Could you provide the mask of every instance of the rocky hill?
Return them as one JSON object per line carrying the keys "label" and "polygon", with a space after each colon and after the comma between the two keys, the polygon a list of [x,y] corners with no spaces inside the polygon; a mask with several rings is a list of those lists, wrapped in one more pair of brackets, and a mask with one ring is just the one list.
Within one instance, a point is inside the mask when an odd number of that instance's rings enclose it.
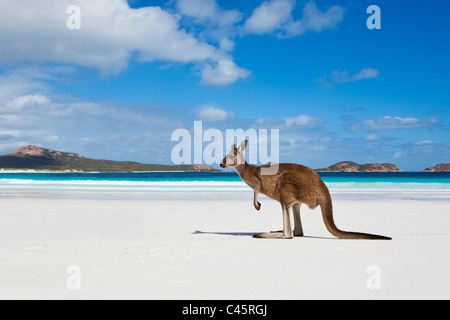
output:
{"label": "rocky hill", "polygon": [[450,172],[450,164],[439,164],[433,167],[427,168],[422,172]]}
{"label": "rocky hill", "polygon": [[335,164],[327,168],[319,169],[315,171],[322,172],[405,172],[393,164],[383,164],[373,163],[360,165],[354,162],[348,161],[344,161]]}
{"label": "rocky hill", "polygon": [[27,169],[38,170],[66,171],[97,172],[123,172],[146,171],[202,171],[209,172],[220,171],[211,167],[200,165],[178,165],[174,166],[151,164],[145,164],[127,161],[123,162],[106,160],[97,160],[86,158],[78,154],[56,151],[35,146],[30,145],[18,148],[11,154],[0,156],[0,168],[5,169],[18,169],[23,170]]}

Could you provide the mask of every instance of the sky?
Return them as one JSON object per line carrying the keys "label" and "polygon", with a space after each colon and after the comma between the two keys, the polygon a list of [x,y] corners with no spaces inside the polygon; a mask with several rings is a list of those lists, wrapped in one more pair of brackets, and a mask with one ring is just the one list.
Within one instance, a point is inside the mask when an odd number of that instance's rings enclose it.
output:
{"label": "sky", "polygon": [[[0,0],[0,154],[8,154],[23,145],[35,145],[60,151],[75,152],[90,158],[172,164],[171,152],[178,142],[171,139],[173,131],[182,128],[194,133],[194,121],[202,121],[204,130],[217,129],[224,134],[227,129],[279,130],[279,161],[300,163],[313,168],[322,168],[344,160],[366,163],[393,163],[407,171],[419,171],[437,164],[450,162],[450,81],[450,26],[448,22],[450,2],[439,0],[424,1],[348,0],[271,0],[263,1],[241,0],[128,0]],[[380,29],[369,29],[367,23],[374,12],[366,13],[370,4],[380,7]]]}

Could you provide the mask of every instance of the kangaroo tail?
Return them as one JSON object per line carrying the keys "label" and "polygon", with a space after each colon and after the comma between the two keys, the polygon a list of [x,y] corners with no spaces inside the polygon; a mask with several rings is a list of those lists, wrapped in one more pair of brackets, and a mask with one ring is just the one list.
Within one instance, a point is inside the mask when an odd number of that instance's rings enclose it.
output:
{"label": "kangaroo tail", "polygon": [[325,197],[320,200],[319,203],[321,207],[323,219],[326,227],[329,232],[334,236],[343,239],[357,239],[378,240],[392,240],[392,238],[384,236],[355,232],[349,232],[340,230],[335,224],[333,217],[333,213],[331,197],[330,197],[329,193]]}

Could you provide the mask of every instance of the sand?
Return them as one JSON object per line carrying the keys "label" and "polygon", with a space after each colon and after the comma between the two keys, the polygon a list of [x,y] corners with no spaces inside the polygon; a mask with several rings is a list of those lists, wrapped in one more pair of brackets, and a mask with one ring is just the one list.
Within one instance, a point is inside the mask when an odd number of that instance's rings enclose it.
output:
{"label": "sand", "polygon": [[262,207],[260,212],[255,211],[251,201],[145,201],[58,199],[0,199],[0,299],[272,299],[450,299],[450,293],[450,218],[448,201],[386,200],[335,200],[335,221],[343,230],[375,233],[392,236],[394,241],[339,240],[333,238],[324,227],[319,208],[313,211],[302,205],[302,218],[306,237],[289,240],[252,239],[252,233],[281,229],[282,222],[279,203],[261,197]]}

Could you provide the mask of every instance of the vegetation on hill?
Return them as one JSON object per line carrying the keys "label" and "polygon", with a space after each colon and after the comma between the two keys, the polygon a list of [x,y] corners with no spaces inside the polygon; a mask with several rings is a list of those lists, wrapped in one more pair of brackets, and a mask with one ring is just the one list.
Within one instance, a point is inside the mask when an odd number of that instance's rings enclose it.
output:
{"label": "vegetation on hill", "polygon": [[439,164],[433,167],[427,168],[422,172],[450,172],[450,164]]}
{"label": "vegetation on hill", "polygon": [[24,169],[62,171],[100,172],[124,172],[147,171],[204,171],[208,172],[220,171],[208,166],[200,165],[172,165],[145,164],[127,161],[96,160],[83,157],[78,154],[55,151],[50,149],[46,149],[34,146],[25,146],[16,150],[12,153],[4,156],[0,156],[0,168],[7,169]]}
{"label": "vegetation on hill", "polygon": [[393,164],[384,164],[372,163],[368,164],[360,165],[354,162],[348,161],[344,161],[335,164],[327,168],[319,169],[315,171],[322,172],[404,172]]}

